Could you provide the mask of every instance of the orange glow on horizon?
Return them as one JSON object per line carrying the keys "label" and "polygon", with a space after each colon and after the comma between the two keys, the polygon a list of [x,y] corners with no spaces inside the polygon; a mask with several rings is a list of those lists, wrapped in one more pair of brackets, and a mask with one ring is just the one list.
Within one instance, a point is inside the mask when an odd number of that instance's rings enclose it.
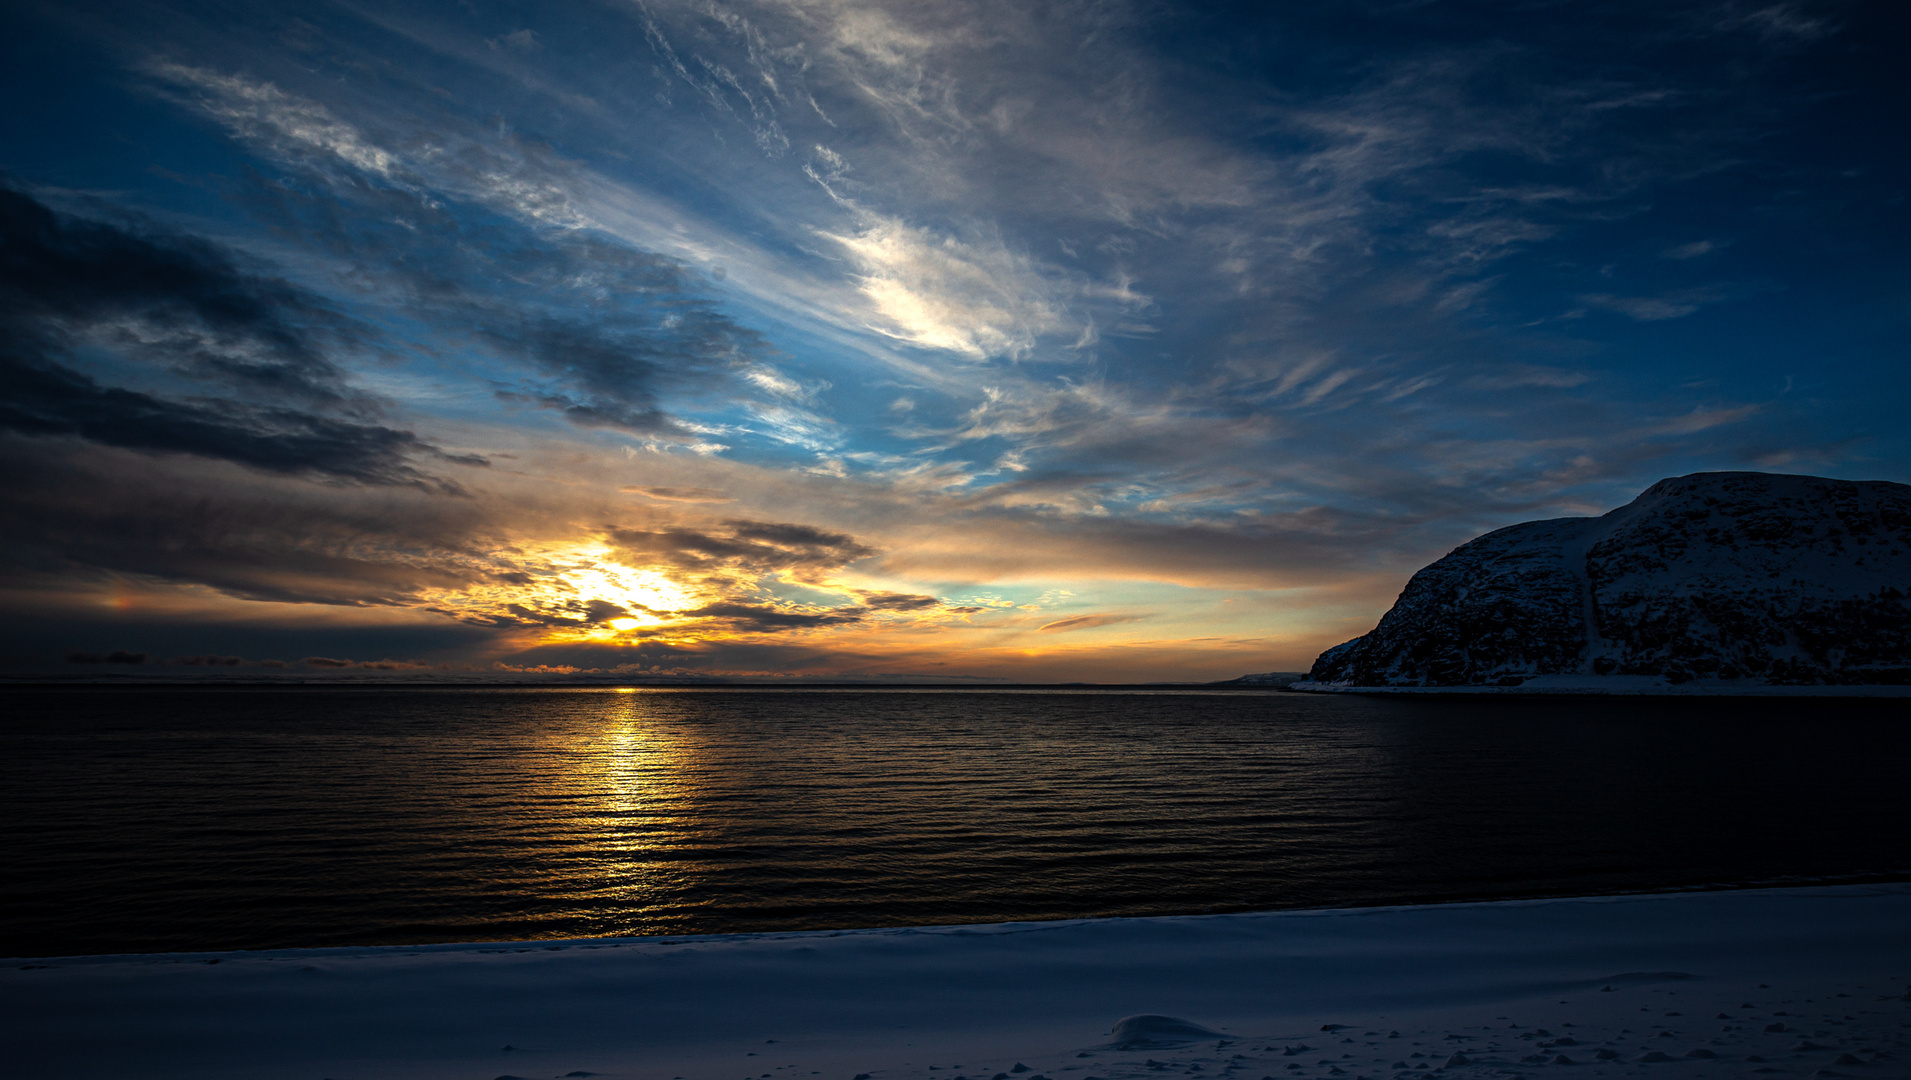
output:
{"label": "orange glow on horizon", "polygon": [[[850,620],[878,624],[925,624],[967,619],[936,607],[872,610],[862,607],[862,590],[830,580],[789,580],[783,572],[713,564],[686,581],[680,567],[630,565],[619,560],[619,551],[598,541],[512,551],[504,572],[492,571],[482,585],[435,591],[424,598],[431,611],[470,623],[516,629],[519,646],[591,642],[611,644],[641,640],[683,644],[757,637],[774,619],[790,619],[776,628],[776,636],[804,633],[827,624],[832,615],[854,609]],[[840,597],[840,603],[791,600],[785,587]],[[719,603],[726,610],[705,612]]]}

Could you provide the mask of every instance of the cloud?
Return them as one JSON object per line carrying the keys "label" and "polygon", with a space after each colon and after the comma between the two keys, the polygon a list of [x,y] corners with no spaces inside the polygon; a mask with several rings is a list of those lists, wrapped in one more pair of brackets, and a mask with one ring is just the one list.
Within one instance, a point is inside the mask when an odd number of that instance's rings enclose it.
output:
{"label": "cloud", "polygon": [[[527,396],[542,406],[558,409],[569,421],[583,427],[612,427],[639,433],[683,433],[683,429],[657,406],[656,393],[661,386],[690,382],[741,368],[755,339],[707,306],[682,302],[664,318],[651,320],[622,311],[605,311],[597,321],[528,316],[513,326],[494,319],[479,332],[502,355],[525,357],[566,386],[562,391]],[[506,400],[525,400],[527,395],[504,392]]]}
{"label": "cloud", "polygon": [[1139,621],[1148,616],[1128,614],[1086,614],[1065,618],[1047,623],[1038,628],[1039,633],[1057,633]]}
{"label": "cloud", "polygon": [[430,488],[286,484],[281,478],[106,447],[79,447],[16,435],[0,436],[0,467],[10,479],[0,492],[0,554],[18,580],[66,581],[71,588],[111,575],[211,589],[241,599],[348,607],[400,607],[432,588],[460,587],[487,579],[488,512],[477,498],[448,498]]}
{"label": "cloud", "polygon": [[327,349],[357,345],[361,330],[315,297],[280,279],[240,269],[233,255],[204,240],[163,231],[147,223],[117,224],[59,214],[21,190],[0,187],[0,233],[8,256],[0,270],[0,308],[13,334],[32,337],[41,352],[84,345],[135,350],[188,376],[317,404],[366,407],[371,403],[350,391],[341,368],[326,356]]}
{"label": "cloud", "polygon": [[1693,314],[1706,304],[1726,299],[1729,293],[1716,286],[1677,291],[1660,296],[1630,297],[1607,294],[1587,294],[1579,297],[1580,302],[1590,306],[1617,312],[1639,321],[1663,321],[1680,318]]}
{"label": "cloud", "polygon": [[861,621],[868,612],[859,608],[819,611],[807,611],[735,602],[718,602],[683,613],[687,618],[712,622],[734,632],[770,632],[844,625]]}
{"label": "cloud", "polygon": [[489,613],[463,613],[461,617],[474,624],[505,627],[589,628],[599,626],[617,619],[628,619],[633,613],[632,606],[620,605],[605,598],[555,597],[541,597],[534,603],[506,602],[500,611]]}
{"label": "cloud", "polygon": [[82,652],[69,653],[65,658],[68,663],[79,664],[98,664],[102,663],[136,665],[145,664],[149,655],[143,652],[132,652],[124,650],[115,650],[105,654]]}
{"label": "cloud", "polygon": [[692,273],[681,262],[604,237],[487,219],[400,186],[370,183],[336,184],[311,174],[255,184],[246,194],[252,208],[283,231],[324,247],[350,267],[351,283],[360,290],[393,293],[410,316],[436,326],[444,339],[466,341],[490,358],[501,402],[554,411],[575,425],[692,441],[696,437],[661,405],[662,394],[757,387],[785,397],[790,384],[763,364],[764,341],[695,292]]}
{"label": "cloud", "polygon": [[1586,372],[1533,365],[1511,365],[1500,371],[1475,375],[1468,380],[1468,386],[1486,390],[1505,390],[1528,387],[1569,389],[1594,381],[1594,376]]}
{"label": "cloud", "polygon": [[[188,404],[128,390],[100,386],[90,378],[55,365],[26,364],[0,358],[0,381],[8,386],[8,395],[0,404],[0,427],[38,436],[72,435],[100,444],[150,452],[181,453],[226,460],[265,471],[290,474],[310,474],[371,484],[424,484],[444,488],[447,483],[427,477],[406,463],[411,454],[436,450],[406,431],[350,422],[287,409],[222,402],[212,405]],[[482,458],[460,458],[463,464],[482,464]]]}
{"label": "cloud", "polygon": [[863,605],[874,610],[897,611],[920,611],[934,608],[941,603],[935,596],[917,594],[880,592],[864,592],[860,594]]}
{"label": "cloud", "polygon": [[1743,405],[1733,407],[1711,408],[1696,408],[1686,415],[1652,423],[1634,434],[1641,436],[1680,436],[1692,434],[1739,422],[1760,412],[1762,407],[1755,405]]}
{"label": "cloud", "polygon": [[951,352],[972,360],[1028,356],[1042,335],[1063,330],[1064,320],[1049,297],[1050,286],[1029,258],[1012,253],[998,237],[969,243],[885,216],[861,210],[858,230],[849,234],[823,233],[841,247],[858,270],[858,281],[877,318],[873,329],[909,344]]}
{"label": "cloud", "polygon": [[669,502],[692,503],[724,503],[736,501],[731,497],[714,489],[698,487],[626,486],[620,489],[627,493],[640,494],[652,499]]}
{"label": "cloud", "polygon": [[[680,261],[634,247],[622,238],[636,228],[682,242],[682,223],[646,221],[632,210],[646,201],[531,139],[432,126],[383,142],[319,103],[267,83],[174,63],[155,63],[147,72],[187,91],[190,102],[291,171],[287,180],[258,184],[250,202],[277,225],[325,244],[349,263],[359,284],[392,282],[406,291],[411,312],[483,347],[499,361],[529,369],[496,392],[500,402],[554,412],[581,428],[609,428],[715,451],[726,448],[699,438],[660,405],[662,392],[701,392],[722,383],[736,397],[745,385],[784,398],[793,385],[764,363],[764,341],[693,292],[691,271]],[[776,433],[815,432],[829,423],[779,404],[759,410]],[[796,443],[816,443],[809,434],[797,433]],[[478,207],[507,219],[488,220]]]}
{"label": "cloud", "polygon": [[[749,126],[760,151],[774,156],[788,149],[789,142],[777,120],[779,104],[790,100],[780,84],[786,77],[793,85],[801,83],[802,66],[800,55],[797,63],[781,68],[778,60],[789,61],[788,50],[773,50],[753,23],[739,12],[713,3],[698,11],[734,44],[742,47],[748,76],[740,78],[727,64],[693,51],[688,64],[660,29],[650,8],[640,3],[638,8],[647,43],[671,74],[695,90],[718,115]],[[701,39],[710,44],[715,38],[706,30]]]}
{"label": "cloud", "polygon": [[322,105],[294,97],[272,85],[161,60],[148,66],[149,73],[176,84],[189,87],[201,93],[201,107],[242,136],[278,147],[282,152],[317,153],[335,157],[357,168],[384,177],[396,176],[402,167],[397,156],[373,144],[353,126],[340,120]]}
{"label": "cloud", "polygon": [[495,47],[525,52],[536,52],[542,50],[542,46],[535,31],[527,28],[511,32],[492,40]]}
{"label": "cloud", "polygon": [[[379,405],[350,386],[342,369],[326,355],[360,336],[356,327],[286,281],[242,270],[232,256],[206,241],[140,226],[62,216],[19,190],[0,188],[0,366],[8,391],[0,403],[0,427],[37,437],[68,436],[127,449],[222,459],[265,471],[371,484],[450,485],[421,472],[409,462],[419,456],[482,466],[482,458],[447,455],[408,431],[365,420]],[[221,385],[234,396],[176,396],[106,384],[72,367],[83,353],[105,353],[127,365],[129,377]]]}
{"label": "cloud", "polygon": [[608,536],[622,562],[634,566],[662,565],[683,572],[706,574],[743,572],[756,575],[790,571],[800,578],[811,578],[878,553],[849,535],[803,525],[745,520],[724,521],[719,529],[671,528],[658,530],[610,529]]}
{"label": "cloud", "polygon": [[403,151],[389,148],[355,124],[340,118],[323,104],[282,90],[275,84],[161,60],[145,66],[148,74],[187,91],[189,101],[244,141],[291,165],[336,177],[339,165],[368,179],[416,193],[435,188],[541,224],[574,229],[594,224],[562,179],[567,169],[542,146],[506,138],[489,144],[433,138],[414,143]]}
{"label": "cloud", "polygon": [[1803,10],[1807,5],[1791,2],[1761,4],[1756,2],[1752,4],[1732,4],[1727,6],[1727,14],[1719,20],[1718,29],[1725,31],[1749,29],[1770,40],[1784,42],[1803,42],[1824,38],[1838,30],[1838,24],[1832,20],[1812,17]]}
{"label": "cloud", "polygon": [[[497,215],[548,239],[589,240],[664,252],[728,280],[729,293],[763,313],[833,339],[837,346],[908,368],[912,362],[888,352],[863,331],[868,305],[840,275],[816,273],[813,229],[778,220],[774,205],[747,221],[699,212],[655,189],[650,169],[631,180],[560,155],[548,144],[498,125],[499,113],[460,116],[446,109],[439,84],[397,76],[373,99],[356,98],[330,79],[307,82],[304,96],[261,81],[175,62],[145,65],[178,102],[221,123],[242,143],[319,188],[327,198],[354,202],[373,196],[395,205],[408,198],[433,214],[398,206],[392,211],[343,215],[322,199],[310,219],[328,224],[386,226],[394,239],[467,245],[456,249],[483,262],[495,248],[446,227],[446,208]],[[528,59],[499,70],[495,49],[440,32],[419,32],[405,15],[367,17],[444,56],[503,76],[514,93],[498,107],[511,114],[523,106],[521,90],[548,95],[574,110],[564,123],[583,119],[596,135],[614,144],[631,136],[585,96],[555,87],[621,68],[568,67],[530,76]],[[807,62],[799,45],[778,45],[773,78],[760,52],[711,66],[753,69],[798,94]],[[735,23],[721,8],[702,8],[688,13],[705,39],[710,17],[727,27]],[[699,189],[720,190],[731,182],[695,174],[687,179]],[[393,252],[400,264],[428,263],[400,245]],[[597,90],[619,96],[631,89],[621,82]],[[440,284],[459,281],[455,274],[431,275],[422,275]],[[639,10],[640,23],[653,26],[649,13]]]}
{"label": "cloud", "polygon": [[1699,257],[1708,254],[1717,249],[1719,245],[1709,240],[1700,240],[1669,248],[1661,252],[1661,258],[1673,260],[1686,260]]}
{"label": "cloud", "polygon": [[960,619],[981,609],[949,604],[932,595],[855,587],[840,579],[845,567],[879,553],[853,536],[798,524],[743,519],[652,529],[608,529],[603,544],[522,546],[500,560],[522,568],[522,576],[493,573],[490,581],[441,590],[426,599],[432,610],[475,626],[553,631],[561,638],[637,647],[650,640],[707,641],[726,636],[801,633],[826,629]]}

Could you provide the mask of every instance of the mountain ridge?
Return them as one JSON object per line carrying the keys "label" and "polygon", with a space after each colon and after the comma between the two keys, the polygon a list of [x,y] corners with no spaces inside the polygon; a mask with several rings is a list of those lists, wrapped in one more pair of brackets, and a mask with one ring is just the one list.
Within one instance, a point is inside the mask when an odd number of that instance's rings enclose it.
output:
{"label": "mountain ridge", "polygon": [[1417,572],[1373,631],[1323,652],[1297,689],[1600,689],[1636,691],[1727,683],[1738,689],[1911,686],[1911,486],[1887,481],[1851,481],[1786,474],[1714,471],[1661,480],[1627,504],[1599,517],[1535,520],[1488,532]]}

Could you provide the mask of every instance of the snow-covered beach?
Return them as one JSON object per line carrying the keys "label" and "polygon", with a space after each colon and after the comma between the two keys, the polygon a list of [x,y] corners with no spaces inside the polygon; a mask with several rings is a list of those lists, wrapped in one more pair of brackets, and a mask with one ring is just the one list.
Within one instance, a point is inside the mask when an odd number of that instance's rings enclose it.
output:
{"label": "snow-covered beach", "polygon": [[[16,960],[0,976],[8,1061],[22,1076],[360,1079],[635,1076],[647,1080],[958,1080],[1129,1080],[1152,1075],[1230,1078],[1567,1075],[1899,1077],[1911,1074],[1911,885],[1889,884],[1332,910],[780,934]],[[1120,1047],[1110,1034],[1119,1020],[1141,1013],[1177,1017],[1219,1033]]]}

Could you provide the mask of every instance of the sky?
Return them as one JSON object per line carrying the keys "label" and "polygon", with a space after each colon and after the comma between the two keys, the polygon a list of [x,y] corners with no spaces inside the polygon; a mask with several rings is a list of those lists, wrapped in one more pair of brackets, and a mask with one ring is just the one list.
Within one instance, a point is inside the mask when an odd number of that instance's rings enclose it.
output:
{"label": "sky", "polygon": [[1215,3],[784,0],[14,3],[0,10],[0,670],[159,675],[364,676],[1200,681],[1308,667],[1320,650],[1369,630],[1415,570],[1484,531],[1529,519],[1604,513],[1664,476],[1735,468],[1911,482],[1911,235],[1906,208],[1911,12],[1904,4],[1801,0]]}

